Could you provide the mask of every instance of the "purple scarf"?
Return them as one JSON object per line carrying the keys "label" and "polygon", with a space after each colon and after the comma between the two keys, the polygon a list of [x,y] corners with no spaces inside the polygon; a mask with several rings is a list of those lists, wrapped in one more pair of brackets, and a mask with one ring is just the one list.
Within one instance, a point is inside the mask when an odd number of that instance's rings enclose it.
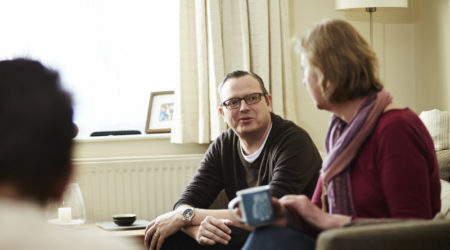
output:
{"label": "purple scarf", "polygon": [[356,217],[356,213],[353,202],[350,175],[351,166],[360,148],[373,130],[379,118],[383,113],[387,105],[391,103],[392,99],[391,95],[383,89],[379,92],[370,94],[363,99],[361,106],[350,123],[347,124],[337,116],[333,115],[332,116],[326,138],[326,149],[327,155],[323,163],[321,176],[323,185],[322,194],[322,208],[326,209],[325,195],[328,203],[328,212],[331,214],[342,214]]}

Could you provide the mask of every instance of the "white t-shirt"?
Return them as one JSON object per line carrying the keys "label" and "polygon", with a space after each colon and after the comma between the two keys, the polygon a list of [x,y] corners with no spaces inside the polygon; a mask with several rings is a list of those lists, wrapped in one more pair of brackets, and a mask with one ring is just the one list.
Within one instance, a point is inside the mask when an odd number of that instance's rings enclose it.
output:
{"label": "white t-shirt", "polygon": [[268,132],[264,141],[262,145],[253,153],[249,155],[246,155],[243,150],[242,146],[240,146],[241,152],[241,153],[246,161],[250,163],[252,163],[258,158],[262,151],[262,150],[264,147],[270,133],[272,126],[272,122],[270,125],[269,132]]}

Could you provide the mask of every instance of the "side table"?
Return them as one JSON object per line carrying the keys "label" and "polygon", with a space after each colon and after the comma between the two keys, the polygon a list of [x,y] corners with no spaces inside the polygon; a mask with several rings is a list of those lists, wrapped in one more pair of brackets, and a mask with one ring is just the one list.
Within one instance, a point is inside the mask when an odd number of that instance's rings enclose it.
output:
{"label": "side table", "polygon": [[100,231],[108,235],[108,236],[117,237],[124,237],[130,239],[131,239],[137,243],[137,244],[141,244],[143,248],[141,249],[146,249],[144,245],[144,237],[145,229],[138,229],[118,230],[105,230],[101,228],[94,223],[89,223],[79,226],[80,231],[81,230],[85,229],[89,230]]}

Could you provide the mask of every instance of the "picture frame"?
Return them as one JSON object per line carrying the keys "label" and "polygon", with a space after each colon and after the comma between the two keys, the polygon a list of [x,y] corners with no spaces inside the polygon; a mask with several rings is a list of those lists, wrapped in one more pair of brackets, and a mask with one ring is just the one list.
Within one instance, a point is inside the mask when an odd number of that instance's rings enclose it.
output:
{"label": "picture frame", "polygon": [[164,91],[160,92],[150,92],[150,98],[146,123],[145,131],[147,134],[156,133],[170,133],[171,131],[172,122],[174,105],[174,91]]}

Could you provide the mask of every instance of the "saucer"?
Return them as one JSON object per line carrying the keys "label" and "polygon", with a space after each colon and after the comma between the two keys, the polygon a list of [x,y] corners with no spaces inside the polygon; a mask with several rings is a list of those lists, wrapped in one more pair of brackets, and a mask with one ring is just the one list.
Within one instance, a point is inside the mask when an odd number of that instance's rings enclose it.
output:
{"label": "saucer", "polygon": [[55,218],[53,219],[49,219],[48,222],[52,224],[63,225],[69,225],[67,226],[74,225],[80,225],[85,223],[85,221],[83,220],[72,220],[69,222],[63,223],[58,220],[60,219]]}
{"label": "saucer", "polygon": [[128,226],[119,226],[115,224],[115,223],[111,221],[99,222],[96,223],[97,226],[105,230],[111,231],[118,230],[125,230],[144,229],[150,222],[151,221],[143,220],[136,220],[132,225]]}

